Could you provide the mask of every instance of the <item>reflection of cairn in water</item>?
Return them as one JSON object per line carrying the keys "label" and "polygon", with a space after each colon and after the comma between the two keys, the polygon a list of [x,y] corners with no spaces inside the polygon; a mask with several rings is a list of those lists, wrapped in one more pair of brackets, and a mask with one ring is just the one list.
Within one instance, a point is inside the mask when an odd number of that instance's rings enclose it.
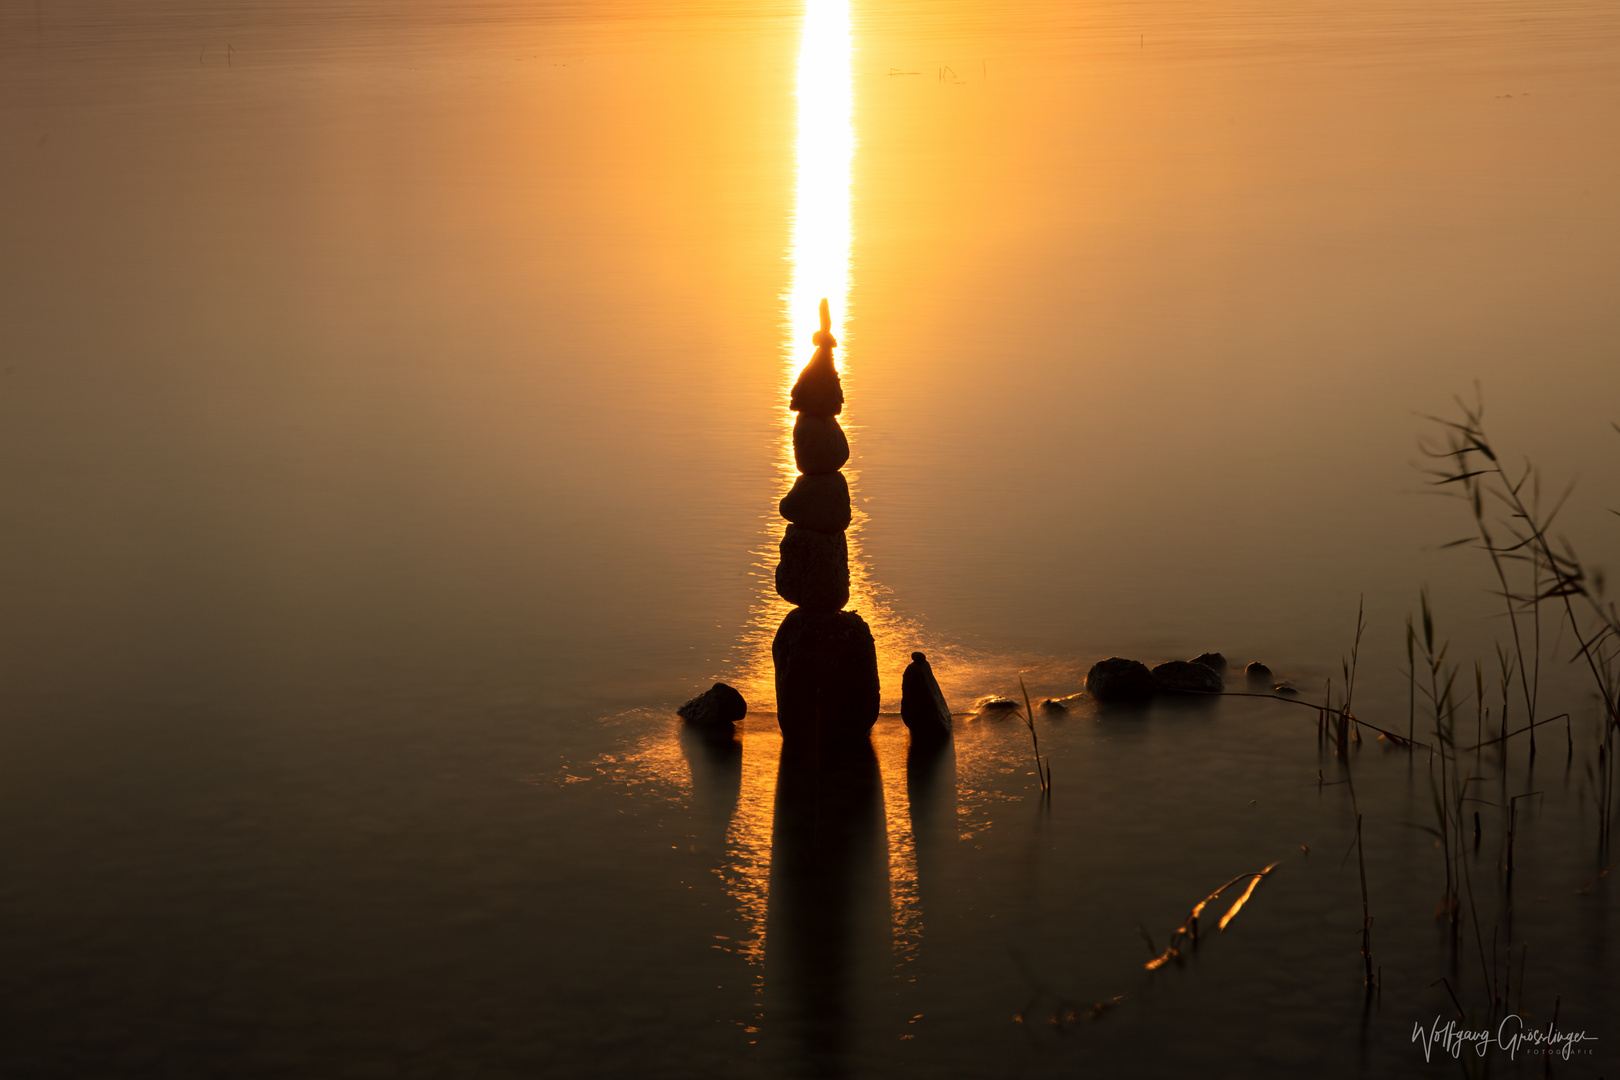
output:
{"label": "reflection of cairn in water", "polygon": [[784,618],[772,644],[779,723],[786,739],[837,740],[866,737],[877,717],[879,688],[874,638],[864,620],[855,612],[842,610],[849,598],[848,548],[845,533],[852,519],[849,487],[840,470],[849,458],[849,443],[837,420],[845,400],[833,358],[834,340],[827,301],[820,304],[821,329],[812,338],[818,349],[793,386],[789,408],[798,414],[793,435],[795,462],[801,474],[778,506],[788,523],[774,580],[779,595],[797,607]]}
{"label": "reflection of cairn in water", "polygon": [[842,1076],[860,1015],[879,992],[877,983],[887,978],[891,904],[882,781],[878,760],[870,741],[852,740],[832,753],[806,739],[785,740],[779,761],[770,856],[766,942],[767,1013],[779,1017],[798,1045],[796,1056],[805,1061],[808,1076]]}

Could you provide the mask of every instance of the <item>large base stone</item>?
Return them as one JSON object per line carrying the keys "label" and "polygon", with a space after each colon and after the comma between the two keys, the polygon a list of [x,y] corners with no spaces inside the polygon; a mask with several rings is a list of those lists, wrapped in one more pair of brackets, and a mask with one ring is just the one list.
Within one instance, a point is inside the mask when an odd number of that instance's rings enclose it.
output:
{"label": "large base stone", "polygon": [[1112,657],[1095,663],[1088,673],[1085,682],[1086,689],[1095,700],[1103,702],[1144,700],[1152,696],[1154,689],[1153,679],[1147,667],[1138,661],[1117,657]]}
{"label": "large base stone", "polygon": [[819,612],[800,609],[786,615],[772,644],[779,723],[785,739],[836,742],[867,738],[879,711],[879,682],[874,639],[864,620],[856,612]]}

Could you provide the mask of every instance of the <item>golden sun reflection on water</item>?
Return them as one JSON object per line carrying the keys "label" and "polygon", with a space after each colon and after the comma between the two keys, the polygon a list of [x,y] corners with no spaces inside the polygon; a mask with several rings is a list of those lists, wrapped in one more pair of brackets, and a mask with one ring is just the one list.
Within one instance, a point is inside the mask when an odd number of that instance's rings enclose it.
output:
{"label": "golden sun reflection on water", "polygon": [[851,64],[853,49],[848,0],[807,0],[797,82],[796,199],[791,249],[792,283],[784,299],[785,357],[789,366],[816,326],[819,299],[828,298],[833,312],[835,336],[843,336],[842,314],[847,308],[851,238],[850,185],[855,143]]}
{"label": "golden sun reflection on water", "polygon": [[[919,875],[917,815],[908,786],[908,732],[891,713],[898,708],[901,676],[913,650],[924,649],[955,672],[956,680],[983,679],[985,660],[927,638],[916,620],[896,614],[864,558],[861,538],[868,519],[859,495],[861,355],[847,324],[851,280],[851,179],[856,140],[851,62],[854,47],[848,0],[807,0],[797,82],[797,186],[790,248],[791,281],[782,294],[781,419],[776,445],[779,500],[797,478],[792,448],[793,415],[785,408],[794,380],[812,353],[811,333],[819,327],[819,300],[827,298],[839,347],[836,357],[849,400],[840,419],[850,438],[852,457],[844,472],[852,491],[853,513],[849,531],[850,609],[860,613],[874,634],[886,710],[872,732],[881,782],[888,929],[896,977],[905,978],[918,955],[923,936],[924,887]],[[715,946],[735,952],[749,962],[761,1009],[768,955],[766,941],[781,740],[774,713],[774,670],[770,647],[777,628],[791,608],[774,590],[774,571],[785,526],[773,503],[761,508],[763,536],[752,565],[760,586],[741,645],[745,657],[732,679],[751,706],[734,757],[684,731],[679,747],[644,745],[629,763],[656,773],[710,812],[710,837],[722,851],[713,867],[744,925],[733,941]],[[957,789],[953,764],[948,803],[957,814]],[[952,822],[947,829],[953,841],[969,838]]]}
{"label": "golden sun reflection on water", "polygon": [[[665,801],[688,809],[693,850],[707,853],[707,866],[728,898],[740,924],[736,932],[712,943],[714,948],[740,956],[749,969],[754,1006],[744,1023],[751,1027],[763,1021],[768,964],[767,931],[773,885],[771,873],[782,740],[774,713],[752,711],[738,727],[736,742],[715,739],[692,727],[667,728],[658,713],[639,710],[620,718],[639,732],[618,749],[574,770],[563,782],[603,780],[650,801]],[[909,733],[895,716],[884,715],[871,733],[882,787],[881,843],[891,978],[914,983],[928,912],[950,904],[931,878],[943,849],[977,841],[1004,810],[1030,796],[997,791],[1007,777],[1028,773],[1026,743],[1004,737],[1004,722],[964,722],[946,759],[930,770],[932,795],[923,792],[918,776],[908,773]]]}
{"label": "golden sun reflection on water", "polygon": [[[818,304],[823,297],[829,301],[834,333],[840,343],[836,357],[850,400],[840,420],[851,440],[852,458],[844,470],[853,498],[853,519],[848,534],[850,573],[850,609],[861,613],[874,633],[888,707],[895,707],[900,676],[912,650],[920,647],[916,625],[893,614],[883,589],[871,576],[862,553],[861,534],[867,517],[859,495],[859,426],[852,422],[859,409],[858,373],[852,383],[847,312],[851,286],[851,180],[856,145],[852,67],[854,45],[848,0],[807,0],[797,79],[796,195],[790,246],[791,280],[782,297],[781,402],[785,405],[797,375],[812,354],[811,335],[818,326]],[[752,568],[761,584],[751,616],[739,686],[747,700],[762,704],[774,700],[774,677],[770,646],[778,625],[791,608],[774,591],[774,570],[785,525],[772,506],[764,509],[765,537]],[[776,446],[779,481],[777,500],[790,489],[797,474],[792,449],[793,415],[784,408]]]}
{"label": "golden sun reflection on water", "polygon": [[[853,42],[849,0],[807,0],[797,79],[796,193],[790,252],[792,278],[782,297],[781,400],[784,406],[801,366],[809,359],[820,299],[827,298],[840,347],[837,357],[848,395],[858,405],[858,379],[851,380],[848,304],[851,287],[851,176],[856,145],[852,70]],[[775,718],[750,716],[742,790],[727,843],[727,863],[719,872],[748,927],[743,952],[754,963],[763,961],[779,733],[760,730]],[[892,698],[915,640],[914,629],[896,619],[862,557],[860,537],[866,518],[859,499],[858,432],[848,404],[841,420],[851,438],[852,460],[845,470],[855,507],[848,536],[851,586],[849,607],[864,616],[876,638],[882,684]],[[904,748],[892,739],[878,739],[887,838],[892,931],[898,960],[913,951],[920,932],[915,859],[903,786]],[[746,636],[747,662],[741,687],[747,700],[763,705],[774,700],[774,674],[770,648],[776,629],[791,607],[775,593],[773,575],[785,523],[769,507],[765,543],[755,563],[761,587]],[[784,409],[776,445],[780,498],[793,485],[792,414]]]}

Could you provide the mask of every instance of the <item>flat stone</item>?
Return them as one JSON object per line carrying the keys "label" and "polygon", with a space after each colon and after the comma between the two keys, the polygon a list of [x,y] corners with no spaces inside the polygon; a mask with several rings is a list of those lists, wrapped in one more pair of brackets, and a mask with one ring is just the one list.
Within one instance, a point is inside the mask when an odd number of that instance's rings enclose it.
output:
{"label": "flat stone", "polygon": [[1224,671],[1228,666],[1225,658],[1220,652],[1205,652],[1193,658],[1190,662],[1204,664],[1218,673]]}
{"label": "flat stone", "polygon": [[790,522],[822,533],[841,533],[849,527],[852,516],[850,493],[847,482],[840,472],[824,474],[801,475],[779,503],[779,513]]}
{"label": "flat stone", "polygon": [[717,681],[709,690],[688,701],[678,709],[678,714],[689,723],[705,727],[728,726],[746,717],[747,705],[741,694],[735,688]]}
{"label": "flat stone", "polygon": [[804,412],[819,416],[836,416],[841,412],[844,401],[840,378],[833,361],[831,348],[825,345],[818,348],[812,359],[801,372],[791,392],[790,409],[796,412]]}
{"label": "flat stone", "polygon": [[829,534],[790,523],[779,546],[780,560],[775,572],[775,583],[778,594],[790,603],[809,610],[835,612],[847,604],[849,596],[848,543],[843,533]]}
{"label": "flat stone", "polygon": [[879,712],[879,683],[875,645],[870,629],[856,612],[799,610],[788,613],[779,627],[772,644],[779,723],[785,739],[830,742],[847,741],[867,737]]}
{"label": "flat stone", "polygon": [[1003,712],[1017,709],[1018,705],[1015,701],[1001,696],[992,695],[978,699],[975,703],[975,710],[981,712]]}
{"label": "flat stone", "polygon": [[1155,689],[1162,692],[1220,692],[1223,688],[1223,682],[1219,674],[1205,664],[1186,661],[1171,661],[1152,668],[1151,677]]}
{"label": "flat stone", "polygon": [[921,652],[913,652],[912,661],[903,672],[901,715],[914,740],[939,741],[950,738],[952,730],[952,719],[948,706],[925,654]]}
{"label": "flat stone", "polygon": [[1248,664],[1245,669],[1245,673],[1249,681],[1263,684],[1270,683],[1273,677],[1272,671],[1268,666],[1256,661]]}
{"label": "flat stone", "polygon": [[849,461],[850,449],[846,435],[835,417],[800,412],[795,422],[793,436],[795,464],[800,472],[807,475],[836,472]]}
{"label": "flat stone", "polygon": [[1138,661],[1117,657],[1111,657],[1095,663],[1086,676],[1085,687],[1095,700],[1106,702],[1144,700],[1152,695],[1154,688],[1153,679],[1147,667]]}

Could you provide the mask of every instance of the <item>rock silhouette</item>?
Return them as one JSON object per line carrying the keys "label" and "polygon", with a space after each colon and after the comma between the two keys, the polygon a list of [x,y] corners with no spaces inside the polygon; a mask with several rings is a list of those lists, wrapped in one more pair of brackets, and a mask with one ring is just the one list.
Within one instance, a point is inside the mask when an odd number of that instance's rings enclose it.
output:
{"label": "rock silhouette", "polygon": [[1154,685],[1153,678],[1146,666],[1137,661],[1119,657],[1111,657],[1095,663],[1086,676],[1085,685],[1088,692],[1099,702],[1133,701],[1144,700],[1153,695]]}
{"label": "rock silhouette", "polygon": [[843,389],[832,355],[837,342],[832,334],[828,302],[820,303],[820,329],[811,338],[817,350],[794,384],[788,407],[799,414],[794,427],[794,460],[801,474],[778,508],[789,523],[780,544],[774,584],[779,595],[797,608],[785,617],[772,643],[779,722],[787,742],[847,743],[866,738],[878,714],[879,688],[875,644],[869,628],[857,613],[842,610],[849,600],[850,579],[846,536],[852,513],[847,481],[839,471],[849,458],[848,441],[836,418],[844,405]]}
{"label": "rock silhouette", "polygon": [[689,723],[704,727],[715,727],[734,724],[745,717],[748,708],[744,699],[735,688],[717,681],[709,690],[685,703],[677,710],[679,715]]}
{"label": "rock silhouette", "polygon": [[1215,670],[1203,663],[1187,661],[1171,661],[1152,668],[1151,677],[1155,689],[1162,692],[1220,692],[1223,688],[1222,678]]}
{"label": "rock silhouette", "polygon": [[844,533],[828,534],[790,523],[779,546],[780,560],[774,575],[777,593],[791,603],[808,610],[839,611],[849,600],[849,582],[847,543]]}
{"label": "rock silhouette", "polygon": [[879,705],[879,685],[874,637],[857,613],[841,611],[820,612],[800,608],[786,615],[772,643],[779,723],[785,739],[810,739],[820,742],[851,741],[866,737],[875,721]]}
{"label": "rock silhouette", "polygon": [[780,515],[790,522],[820,532],[842,534],[851,524],[852,511],[848,484],[840,471],[822,474],[801,475],[779,505]]}
{"label": "rock silhouette", "polygon": [[915,741],[942,741],[950,737],[952,729],[952,718],[946,701],[924,653],[912,652],[912,662],[903,672],[901,716]]}
{"label": "rock silhouette", "polygon": [[844,397],[840,379],[833,362],[832,349],[837,343],[825,329],[817,337],[818,349],[811,361],[800,374],[791,392],[790,410],[828,417],[836,416],[842,411]]}
{"label": "rock silhouette", "polygon": [[833,473],[841,469],[848,461],[850,454],[848,440],[837,420],[833,417],[801,412],[796,420],[793,433],[795,464],[799,471],[806,475]]}

